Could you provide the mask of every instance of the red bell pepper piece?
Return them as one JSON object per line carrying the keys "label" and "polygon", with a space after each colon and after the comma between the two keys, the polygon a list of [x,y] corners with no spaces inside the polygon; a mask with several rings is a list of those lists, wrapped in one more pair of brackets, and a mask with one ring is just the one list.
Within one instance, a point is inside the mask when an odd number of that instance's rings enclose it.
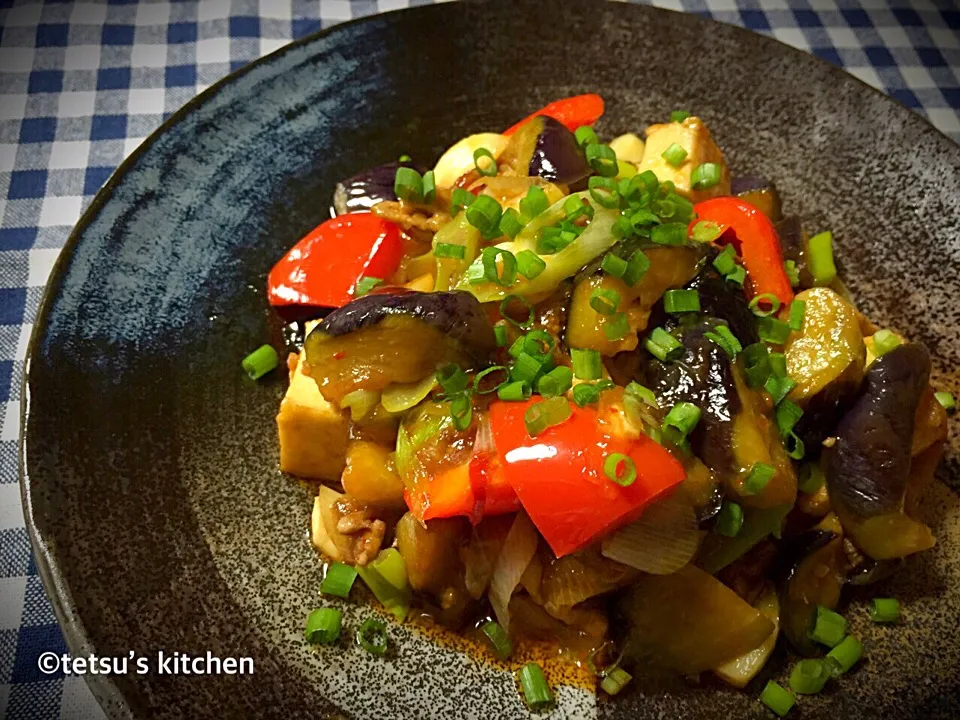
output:
{"label": "red bell pepper piece", "polygon": [[[529,516],[558,557],[578,550],[637,518],[647,506],[683,480],[685,472],[680,462],[661,446],[645,436],[635,439],[614,435],[597,410],[572,406],[572,416],[562,423],[549,428],[535,438],[530,437],[524,424],[524,413],[537,399],[524,402],[493,402],[490,408],[493,433],[498,454],[505,468],[506,477]],[[608,478],[603,469],[605,458],[612,453],[623,453],[634,461],[638,477],[629,487],[623,487]]]}
{"label": "red bell pepper piece", "polygon": [[584,94],[555,101],[522,120],[506,130],[503,134],[508,136],[513,134],[523,125],[538,116],[547,116],[559,121],[571,131],[575,131],[578,127],[592,125],[604,114],[604,102],[601,96],[594,94]]}
{"label": "red bell pepper piece", "polygon": [[774,225],[765,214],[753,205],[735,197],[719,197],[700,202],[694,206],[695,217],[690,226],[690,232],[697,222],[710,221],[719,225],[722,233],[718,241],[722,244],[733,243],[749,275],[748,289],[751,295],[771,294],[777,297],[784,306],[792,301],[794,294],[785,271],[781,247]]}
{"label": "red bell pepper piece", "polygon": [[268,301],[274,306],[303,305],[325,307],[339,307],[351,301],[356,283],[363,277],[388,278],[397,270],[404,253],[398,226],[369,212],[359,212],[336,217],[323,222],[298,242],[273,268],[268,277]]}
{"label": "red bell pepper piece", "polygon": [[470,461],[446,470],[414,490],[408,488],[404,493],[405,500],[413,515],[422,521],[443,517],[468,516],[475,525],[484,516],[511,513],[520,510],[520,503],[514,491],[508,482],[496,455],[490,451],[474,455]]}

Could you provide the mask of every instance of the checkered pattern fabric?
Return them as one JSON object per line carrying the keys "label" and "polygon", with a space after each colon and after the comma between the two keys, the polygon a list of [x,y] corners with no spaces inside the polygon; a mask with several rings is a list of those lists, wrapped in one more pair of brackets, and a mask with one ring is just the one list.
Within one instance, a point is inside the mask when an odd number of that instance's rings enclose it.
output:
{"label": "checkered pattern fabric", "polygon": [[[47,276],[69,232],[90,200],[121,161],[174,110],[226,74],[294,39],[346,19],[423,3],[431,0],[193,0],[180,2],[121,0],[86,2],[0,0],[0,716],[15,718],[91,718],[103,716],[81,678],[42,674],[36,664],[40,652],[67,650],[37,574],[24,527],[17,477],[17,445],[23,360],[28,338]],[[942,131],[960,141],[960,8],[951,0],[655,0],[660,6],[693,12],[764,33],[834,63],[929,118]]]}

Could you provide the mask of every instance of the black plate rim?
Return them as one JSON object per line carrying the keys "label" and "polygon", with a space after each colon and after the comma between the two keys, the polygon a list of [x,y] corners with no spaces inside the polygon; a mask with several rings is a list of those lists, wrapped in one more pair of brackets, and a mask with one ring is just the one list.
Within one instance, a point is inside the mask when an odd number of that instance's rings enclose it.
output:
{"label": "black plate rim", "polygon": [[[30,483],[26,470],[28,447],[27,427],[30,411],[30,368],[33,357],[47,328],[51,306],[63,283],[69,259],[84,233],[111,198],[116,187],[122,183],[131,169],[158,139],[238,79],[257,68],[274,61],[291,51],[360,24],[373,22],[402,13],[417,14],[453,11],[454,2],[397,9],[343,21],[300,38],[231,72],[195,96],[168,117],[124,159],[97,193],[68,236],[53,266],[37,309],[27,348],[21,382],[20,430],[18,440],[18,480],[26,528],[40,579],[50,601],[70,654],[75,657],[94,651],[83,623],[73,613],[74,601],[60,571],[55,554],[39,532],[33,511]],[[960,145],[940,130],[927,118],[857,77],[811,53],[805,52],[775,38],[735,25],[681,11],[647,5],[628,5],[617,0],[603,0],[635,8],[625,12],[650,13],[683,17],[694,23],[725,25],[733,33],[787,53],[815,61],[840,83],[853,83],[898,108],[897,112],[928,136],[935,137],[960,159]],[[123,694],[109,675],[86,675],[84,679],[106,714],[114,718],[135,718]],[[464,2],[510,6],[519,0],[458,0]]]}

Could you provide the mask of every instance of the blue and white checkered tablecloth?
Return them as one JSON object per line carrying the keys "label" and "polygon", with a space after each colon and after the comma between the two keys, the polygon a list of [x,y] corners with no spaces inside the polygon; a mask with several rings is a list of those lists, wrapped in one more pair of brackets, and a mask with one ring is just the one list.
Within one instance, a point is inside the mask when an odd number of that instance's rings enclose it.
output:
{"label": "blue and white checkered tablecloth", "polygon": [[[40,652],[67,650],[38,576],[24,527],[17,477],[17,452],[23,359],[39,299],[56,256],[82,211],[118,164],[173,111],[226,74],[292,40],[345,19],[425,3],[431,0],[192,0],[182,2],[121,0],[86,2],[0,0],[0,716],[11,718],[91,718],[103,716],[81,678],[42,674],[36,664]],[[960,141],[960,8],[954,0],[656,0],[656,5],[696,13],[765,33],[835,64],[929,118],[940,130]]]}

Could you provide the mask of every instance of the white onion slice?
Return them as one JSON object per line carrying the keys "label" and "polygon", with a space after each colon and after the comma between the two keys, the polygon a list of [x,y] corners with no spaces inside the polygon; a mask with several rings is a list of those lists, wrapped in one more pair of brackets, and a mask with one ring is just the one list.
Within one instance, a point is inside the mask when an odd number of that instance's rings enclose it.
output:
{"label": "white onion slice", "polygon": [[703,534],[698,528],[697,519],[693,507],[686,503],[678,492],[649,506],[639,518],[602,542],[602,554],[610,559],[651,574],[663,575],[674,573],[690,562],[697,550]]}

